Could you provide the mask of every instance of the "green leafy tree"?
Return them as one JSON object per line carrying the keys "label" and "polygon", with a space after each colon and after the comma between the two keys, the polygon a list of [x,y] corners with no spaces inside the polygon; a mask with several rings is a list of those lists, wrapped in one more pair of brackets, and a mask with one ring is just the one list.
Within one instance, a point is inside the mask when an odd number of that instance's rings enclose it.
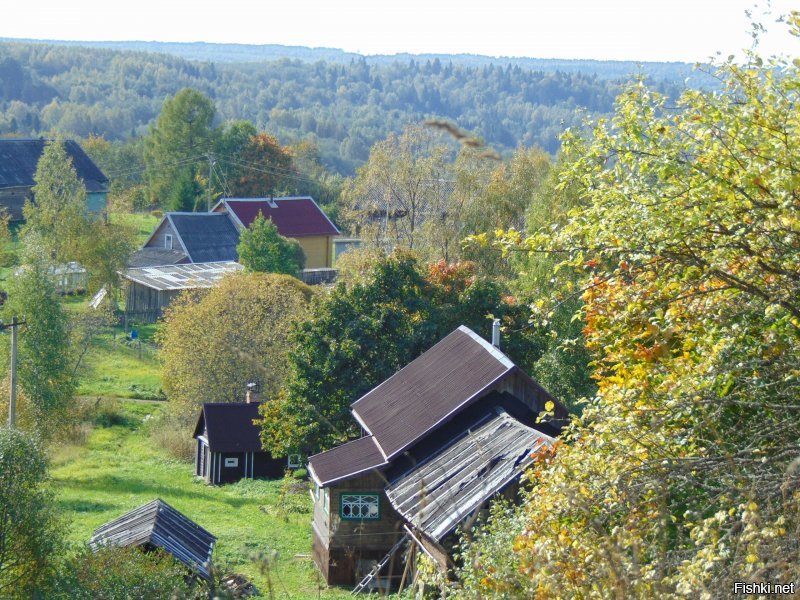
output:
{"label": "green leafy tree", "polygon": [[[199,165],[212,149],[216,133],[212,126],[215,115],[215,109],[211,100],[199,91],[190,88],[186,88],[166,100],[157,119],[144,141],[144,160],[146,167],[146,177],[150,189],[151,203],[170,208],[194,208],[201,195],[201,190],[190,187],[197,178]],[[180,193],[175,189],[180,186]]]}
{"label": "green leafy tree", "polygon": [[33,188],[34,202],[26,201],[23,210],[26,223],[22,233],[23,239],[35,244],[44,256],[57,263],[65,263],[76,259],[79,244],[87,227],[88,219],[86,207],[86,188],[79,179],[62,142],[53,142],[47,144],[39,160],[34,178],[35,184]]}
{"label": "green leafy tree", "polygon": [[135,231],[123,225],[107,223],[104,219],[88,214],[86,204],[86,188],[80,180],[62,143],[56,142],[47,145],[39,161],[35,175],[34,202],[27,201],[23,210],[26,222],[21,234],[24,247],[23,253],[27,262],[52,263],[55,267],[75,260],[88,270],[90,290],[95,290],[105,285],[114,288],[119,284],[119,271],[123,269],[134,246]]}
{"label": "green leafy tree", "polygon": [[0,596],[10,598],[30,597],[52,574],[52,568],[62,543],[62,525],[56,515],[54,497],[47,484],[47,471],[45,450],[37,440],[17,429],[2,427],[0,431]]}
{"label": "green leafy tree", "polygon": [[246,230],[241,233],[240,241],[237,247],[240,262],[245,266],[248,271],[271,273],[280,273],[297,276],[304,266],[306,258],[298,241],[281,236],[272,221],[264,218],[260,210],[257,216]]}
{"label": "green leafy tree", "polygon": [[[261,406],[264,447],[279,456],[296,447],[312,451],[331,447],[358,434],[357,427],[349,412],[350,404],[391,375],[461,324],[467,325],[484,336],[491,335],[491,316],[500,317],[509,329],[522,329],[528,317],[527,309],[512,302],[496,284],[475,278],[473,265],[438,263],[425,272],[411,254],[398,253],[368,264],[362,273],[347,283],[343,282],[314,306],[311,318],[299,324],[291,335],[288,378],[279,399]],[[505,350],[523,365],[534,361],[540,353],[540,341],[535,330],[509,337]]]}
{"label": "green leafy tree", "polygon": [[582,273],[586,344],[594,356],[598,392],[566,434],[554,457],[544,455],[530,477],[536,484],[522,508],[525,521],[503,561],[519,568],[494,575],[488,564],[463,593],[465,597],[503,592],[510,596],[585,597],[713,597],[733,590],[735,581],[794,581],[799,577],[800,550],[795,537],[800,524],[797,399],[800,395],[800,246],[798,170],[800,67],[795,63],[749,57],[748,64],[723,63],[716,72],[723,89],[713,92],[686,91],[677,104],[639,84],[624,90],[612,119],[597,123],[590,137],[567,136],[569,163],[563,179],[577,184],[586,203],[557,234],[505,238],[509,246],[561,254],[560,267]]}
{"label": "green leafy tree", "polygon": [[249,273],[228,276],[204,295],[186,294],[174,301],[166,313],[157,337],[161,346],[162,378],[171,409],[188,422],[192,420],[203,402],[243,402],[248,383],[257,382],[266,399],[273,397],[284,382],[287,370],[287,357],[291,350],[288,334],[294,324],[307,318],[312,292],[310,288],[295,278],[284,275]]}
{"label": "green leafy tree", "polygon": [[[57,434],[68,409],[76,387],[69,332],[69,320],[57,297],[52,279],[46,267],[38,263],[24,265],[18,274],[12,278],[8,291],[8,299],[2,310],[3,321],[9,323],[14,315],[27,322],[19,335],[17,360],[19,384],[29,404],[35,428],[42,437],[49,438]],[[4,345],[3,351],[7,357],[8,347]]]}

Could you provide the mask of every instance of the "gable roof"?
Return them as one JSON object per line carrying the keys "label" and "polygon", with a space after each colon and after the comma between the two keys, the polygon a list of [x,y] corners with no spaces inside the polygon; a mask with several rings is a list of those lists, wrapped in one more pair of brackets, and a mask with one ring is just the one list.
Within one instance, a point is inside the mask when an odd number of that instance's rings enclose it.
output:
{"label": "gable roof", "polygon": [[129,512],[95,530],[89,544],[94,551],[104,546],[141,546],[147,544],[161,548],[192,569],[206,579],[210,579],[211,558],[216,537],[162,500],[156,499]]}
{"label": "gable roof", "polygon": [[[41,138],[36,139],[0,139],[0,188],[15,187],[31,187],[35,184],[34,177],[39,159],[43,152],[46,144],[54,141]],[[107,192],[108,179],[75,141],[67,139],[64,143],[66,152],[71,158],[78,177],[82,180],[88,192]]]}
{"label": "gable roof", "polygon": [[167,265],[135,268],[130,268],[120,273],[124,278],[149,288],[161,291],[170,291],[213,287],[224,275],[238,271],[245,269],[241,264],[234,262],[215,262],[211,263]]}
{"label": "gable roof", "polygon": [[316,483],[323,487],[327,486],[341,480],[350,478],[365,472],[386,467],[389,463],[383,456],[374,440],[373,436],[367,436],[351,441],[327,451],[309,457],[309,472]]}
{"label": "gable roof", "polygon": [[280,197],[271,199],[263,198],[225,198],[211,210],[223,207],[229,211],[243,228],[247,228],[261,211],[265,219],[272,220],[281,236],[294,238],[308,236],[329,235],[339,235],[340,232],[311,197]]}
{"label": "gable roof", "polygon": [[260,428],[253,423],[253,419],[259,419],[258,402],[250,403],[204,403],[194,433],[195,438],[202,435],[206,430],[206,438],[212,452],[263,452],[260,436]]}
{"label": "gable roof", "polygon": [[134,268],[171,265],[180,263],[188,258],[181,250],[155,247],[147,247],[134,251],[128,259],[128,267]]}
{"label": "gable roof", "polygon": [[[228,216],[220,213],[192,213],[174,212],[165,214],[164,220],[168,221],[178,238],[180,246],[193,263],[221,262],[238,260],[237,246],[239,242],[239,232]],[[146,246],[161,227],[160,223],[145,245]]]}
{"label": "gable roof", "polygon": [[384,491],[392,505],[408,522],[434,540],[439,541],[454,529],[466,517],[520,476],[522,472],[533,460],[538,450],[553,443],[553,438],[524,425],[498,407],[482,415],[458,437],[441,450],[432,454],[415,467],[392,480]]}
{"label": "gable roof", "polygon": [[489,391],[490,386],[518,369],[508,357],[465,326],[460,326],[430,349],[355,402],[352,406],[353,417],[374,437],[384,457],[390,460],[461,409]]}

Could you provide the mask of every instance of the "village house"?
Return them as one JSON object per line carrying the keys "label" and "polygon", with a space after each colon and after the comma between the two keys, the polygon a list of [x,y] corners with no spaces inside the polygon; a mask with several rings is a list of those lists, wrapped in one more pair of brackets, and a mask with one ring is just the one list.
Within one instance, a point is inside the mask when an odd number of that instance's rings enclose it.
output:
{"label": "village house", "polygon": [[139,267],[214,262],[238,261],[237,249],[240,233],[250,225],[259,213],[274,223],[280,235],[298,241],[306,258],[305,270],[301,278],[308,283],[319,283],[332,276],[333,252],[333,240],[340,232],[311,197],[283,197],[272,199],[256,198],[240,199],[227,198],[218,202],[210,212],[198,213],[173,212],[165,214],[141,249],[134,253],[129,262],[130,267]]}
{"label": "village house", "polygon": [[[314,482],[313,557],[329,584],[351,584],[372,578],[385,584],[398,583],[403,569],[398,551],[407,541],[432,558],[443,571],[449,569],[455,529],[486,506],[487,502],[501,493],[513,498],[521,474],[540,450],[552,444],[568,414],[564,407],[498,349],[463,325],[353,404],[351,411],[365,436],[309,458],[309,473]],[[537,423],[537,417],[549,407],[553,416],[548,422]]]}
{"label": "village house", "polygon": [[265,219],[272,221],[281,236],[297,240],[304,252],[306,259],[305,269],[327,269],[333,266],[333,239],[341,233],[338,229],[311,197],[252,198],[223,198],[212,208],[212,212],[229,215],[240,231],[247,228],[256,218],[260,212]]}
{"label": "village house", "polygon": [[195,475],[202,478],[209,484],[233,483],[241,479],[270,478],[282,477],[287,468],[298,468],[302,466],[299,455],[291,455],[287,458],[274,458],[261,448],[260,429],[253,421],[260,418],[258,411],[259,404],[248,390],[247,401],[243,403],[204,403],[195,428],[194,437],[196,441],[195,464]]}
{"label": "village house", "polygon": [[[26,200],[34,200],[32,190],[35,183],[34,179],[39,159],[44,151],[45,145],[53,141],[42,138],[34,139],[0,139],[0,206],[6,210],[12,222],[24,220],[23,207]],[[87,189],[87,212],[104,216],[106,210],[108,187],[108,179],[75,141],[68,140],[63,143],[67,154],[71,159],[78,177]]]}
{"label": "village house", "polygon": [[88,546],[94,551],[104,547],[137,547],[146,552],[158,548],[172,555],[200,577],[207,580],[211,579],[212,556],[216,537],[161,499],[156,499],[129,512],[95,530]]}

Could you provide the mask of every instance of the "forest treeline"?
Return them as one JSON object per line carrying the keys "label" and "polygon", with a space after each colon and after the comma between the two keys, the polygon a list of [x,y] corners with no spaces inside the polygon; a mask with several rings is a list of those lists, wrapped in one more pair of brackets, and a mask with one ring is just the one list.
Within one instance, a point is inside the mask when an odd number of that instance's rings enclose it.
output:
{"label": "forest treeline", "polygon": [[[213,98],[220,123],[244,118],[287,144],[309,139],[317,145],[323,164],[347,175],[368,158],[370,147],[391,132],[399,132],[406,124],[434,116],[446,118],[481,137],[498,150],[508,152],[520,145],[540,147],[553,154],[559,149],[559,135],[567,127],[580,125],[584,116],[611,113],[623,78],[563,70],[537,70],[515,63],[468,64],[434,59],[385,62],[356,58],[347,63],[288,59],[248,63],[193,61],[163,54],[35,43],[1,43],[0,48],[0,135],[63,134],[84,137],[97,134],[114,141],[145,135],[166,98],[189,86]],[[682,90],[687,67],[662,68],[647,64],[642,75],[655,74],[651,87],[674,98]]]}

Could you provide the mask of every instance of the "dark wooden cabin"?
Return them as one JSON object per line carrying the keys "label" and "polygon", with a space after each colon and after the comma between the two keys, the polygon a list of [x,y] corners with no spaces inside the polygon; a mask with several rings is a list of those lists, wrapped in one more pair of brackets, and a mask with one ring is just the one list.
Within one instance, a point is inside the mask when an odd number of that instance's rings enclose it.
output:
{"label": "dark wooden cabin", "polygon": [[[313,523],[313,556],[328,583],[353,585],[387,557],[387,563],[375,576],[385,584],[397,583],[403,570],[400,555],[386,556],[404,540],[412,541],[445,571],[451,563],[450,552],[456,528],[498,494],[513,496],[520,476],[537,451],[552,444],[568,411],[497,348],[463,325],[352,405],[352,414],[365,432],[365,436],[309,458],[309,473],[315,483]],[[554,402],[554,419],[549,423],[535,423],[548,401]]]}
{"label": "dark wooden cabin", "polygon": [[192,521],[161,499],[156,499],[127,513],[95,530],[88,546],[95,551],[102,547],[111,546],[124,547],[131,546],[140,547],[146,551],[160,548],[172,555],[204,579],[211,580],[212,555],[216,537]]}
{"label": "dark wooden cabin", "polygon": [[288,467],[295,468],[300,466],[300,457],[274,458],[261,448],[260,429],[253,421],[260,418],[258,411],[259,402],[246,402],[244,403],[205,403],[200,413],[194,434],[196,440],[195,475],[204,479],[210,484],[232,483],[244,478],[275,478],[283,476]]}

